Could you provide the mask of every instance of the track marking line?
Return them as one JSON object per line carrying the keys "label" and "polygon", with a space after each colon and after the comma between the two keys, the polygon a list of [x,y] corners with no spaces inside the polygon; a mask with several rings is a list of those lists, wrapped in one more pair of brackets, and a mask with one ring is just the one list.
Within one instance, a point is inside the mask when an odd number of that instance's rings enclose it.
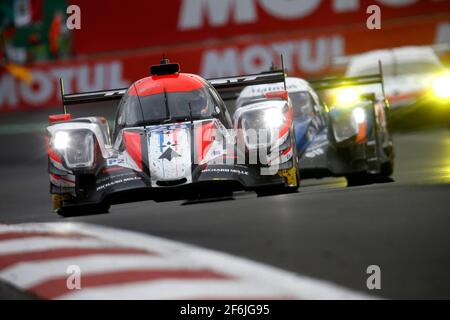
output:
{"label": "track marking line", "polygon": [[[155,281],[160,282],[168,279],[172,279],[177,282],[191,280],[196,284],[206,280],[226,281],[230,280],[229,276],[213,271],[205,269],[191,270],[193,269],[142,269],[140,270],[127,270],[112,272],[105,272],[94,274],[83,275],[82,279],[83,285],[83,293],[89,291],[90,288],[95,288],[105,286],[112,283],[122,292],[121,286],[128,283],[153,282]],[[28,288],[29,291],[41,297],[48,299],[52,299],[60,297],[65,294],[74,292],[67,288],[67,277],[65,277],[51,279],[32,287]],[[160,291],[155,291],[156,295],[160,295]],[[179,296],[178,290],[173,291]],[[117,298],[123,295],[119,292]],[[105,287],[100,290],[105,292]],[[110,293],[106,293],[110,296]]]}
{"label": "track marking line", "polygon": [[118,244],[110,243],[104,241],[91,239],[62,239],[59,237],[43,237],[37,236],[35,237],[31,237],[24,239],[19,239],[0,241],[0,255],[5,255],[9,254],[31,252],[41,250],[45,250],[63,248],[67,247],[76,248],[98,248],[115,246]]}
{"label": "track marking line", "polygon": [[0,233],[0,241],[11,240],[20,239],[24,239],[34,237],[55,237],[80,239],[81,238],[86,238],[87,236],[79,234],[80,233],[67,233],[35,232],[2,232],[4,233]]}
{"label": "track marking line", "polygon": [[129,300],[179,300],[196,299],[197,296],[202,299],[217,300],[225,296],[230,300],[249,299],[256,297],[259,299],[300,299],[294,294],[290,295],[281,289],[251,281],[239,280],[235,281],[215,280],[202,280],[204,281],[184,279],[183,281],[171,280],[164,280],[147,282],[118,286],[106,286],[102,288],[94,288],[87,290],[78,290],[66,295],[62,295],[59,299],[68,300],[76,300],[80,299],[85,300],[112,299],[110,298]]}
{"label": "track marking line", "polygon": [[152,253],[140,249],[128,248],[119,248],[115,247],[109,248],[80,248],[64,247],[66,248],[61,248],[45,250],[40,250],[31,252],[10,254],[11,255],[0,255],[0,270],[7,268],[14,265],[26,263],[32,263],[37,261],[41,262],[51,260],[55,260],[63,258],[69,258],[73,260],[80,256],[106,255],[111,256],[120,254],[121,255],[138,255],[136,254],[148,255]]}

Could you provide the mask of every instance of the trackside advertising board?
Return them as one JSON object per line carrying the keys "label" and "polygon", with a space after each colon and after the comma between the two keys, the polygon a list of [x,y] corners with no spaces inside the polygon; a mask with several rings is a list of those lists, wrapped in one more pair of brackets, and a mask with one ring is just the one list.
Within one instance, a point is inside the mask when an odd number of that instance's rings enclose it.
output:
{"label": "trackside advertising board", "polygon": [[279,32],[300,31],[323,28],[335,29],[336,27],[352,25],[357,26],[366,25],[367,9],[370,5],[379,5],[383,21],[395,20],[407,17],[424,16],[436,13],[450,13],[450,1],[444,0],[182,0],[158,1],[134,0],[129,2],[104,0],[77,0],[68,2],[79,5],[82,16],[81,29],[73,34],[75,53],[90,53],[184,43],[196,43],[208,40],[221,40],[227,38],[240,36],[265,35]]}
{"label": "trackside advertising board", "polygon": [[[368,30],[366,26],[366,9],[367,1],[347,0],[322,1],[318,0],[265,0],[219,1],[187,0],[168,5],[163,12],[158,3],[148,1],[155,7],[145,20],[141,13],[149,8],[147,2],[142,1],[140,9],[133,8],[115,9],[116,1],[107,2],[112,5],[98,17],[100,23],[94,27],[94,21],[90,21],[92,12],[100,12],[100,1],[78,1],[82,11],[81,29],[72,31],[77,58],[65,61],[29,65],[33,75],[33,83],[26,84],[5,73],[0,74],[0,111],[8,111],[43,108],[60,105],[58,78],[64,78],[66,92],[78,92],[127,87],[133,81],[148,75],[150,65],[158,63],[163,53],[173,61],[179,62],[183,72],[196,73],[208,78],[266,71],[283,54],[289,74],[310,78],[328,74],[333,70],[332,57],[350,55],[370,50],[408,45],[424,45],[450,41],[450,1],[376,0],[382,9],[382,30]],[[247,3],[249,8],[256,11],[248,15],[257,20],[242,22],[241,14],[234,11],[238,3]],[[288,17],[279,11],[295,1],[305,12],[301,15]],[[185,14],[183,10],[195,10],[201,11],[200,23],[179,22]],[[228,19],[214,17],[217,2],[224,6]],[[110,34],[103,33],[102,29],[110,18],[121,22],[109,24]],[[269,3],[279,3],[278,13],[269,10]],[[135,22],[140,19],[141,29],[129,30]],[[121,13],[122,18],[115,17],[116,11]],[[129,36],[125,35],[124,30],[128,30]],[[309,2],[309,10],[304,9]]]}

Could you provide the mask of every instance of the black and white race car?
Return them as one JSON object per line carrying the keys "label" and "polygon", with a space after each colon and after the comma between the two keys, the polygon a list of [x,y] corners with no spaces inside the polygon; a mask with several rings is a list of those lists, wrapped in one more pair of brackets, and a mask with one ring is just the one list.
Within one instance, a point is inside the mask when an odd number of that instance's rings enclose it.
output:
{"label": "black and white race car", "polygon": [[179,65],[170,63],[165,58],[160,64],[151,66],[151,76],[138,80],[126,89],[70,94],[62,94],[65,112],[66,106],[87,103],[99,104],[106,102],[118,107],[112,135],[108,123],[104,117],[91,117],[72,119],[69,113],[48,116],[50,124],[47,128],[50,187],[54,211],[65,216],[92,213],[107,212],[111,204],[144,199],[164,200],[171,199],[189,199],[204,195],[229,193],[235,190],[254,190],[260,193],[276,190],[283,192],[295,190],[299,187],[298,169],[295,159],[295,141],[293,137],[293,110],[287,95],[279,95],[268,98],[258,106],[260,112],[265,115],[265,121],[252,129],[241,121],[234,126],[229,113],[221,97],[229,91],[240,90],[247,85],[266,84],[284,81],[284,71],[275,71],[255,75],[218,79],[208,81],[196,75],[179,72]]}
{"label": "black and white race car", "polygon": [[[277,83],[249,86],[243,89],[237,99],[235,117],[240,118],[250,114],[248,110],[258,113],[257,106],[262,101],[281,92],[286,88],[289,94],[289,99],[293,106],[293,123],[296,143],[295,148],[301,178],[333,176],[346,176],[349,185],[356,185],[369,183],[375,181],[385,180],[393,173],[394,161],[394,151],[392,138],[387,123],[388,104],[385,98],[380,98],[373,93],[359,94],[358,87],[380,85],[383,90],[382,73],[380,64],[380,74],[348,78],[329,78],[308,82],[299,78],[287,77],[285,83]],[[337,94],[330,108],[322,102],[318,92],[332,90]]]}

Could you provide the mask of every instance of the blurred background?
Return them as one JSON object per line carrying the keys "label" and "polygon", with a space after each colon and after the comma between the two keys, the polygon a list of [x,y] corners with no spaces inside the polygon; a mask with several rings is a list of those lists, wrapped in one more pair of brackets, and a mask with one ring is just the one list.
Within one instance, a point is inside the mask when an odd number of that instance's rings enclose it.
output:
{"label": "blurred background", "polygon": [[[279,56],[283,54],[289,75],[310,79],[324,76],[349,74],[351,61],[359,54],[379,49],[387,49],[408,46],[428,46],[435,58],[424,57],[426,63],[439,64],[439,68],[406,66],[410,73],[437,72],[448,68],[450,61],[450,1],[444,0],[203,0],[132,1],[106,0],[91,1],[85,0],[67,1],[45,0],[2,0],[0,4],[0,28],[1,36],[0,59],[0,114],[24,110],[43,110],[61,105],[58,78],[64,78],[66,92],[80,92],[125,87],[135,80],[147,75],[150,65],[158,62],[163,54],[182,65],[182,71],[196,73],[208,78],[254,73],[268,70],[273,63],[279,64]],[[402,104],[411,104],[411,96],[421,93],[423,89],[394,88],[387,94]],[[381,30],[369,30],[365,24],[369,16],[366,12],[368,6],[374,4],[381,8]],[[77,5],[80,9],[80,29],[69,30],[66,24],[68,18],[67,7]],[[382,62],[386,65],[399,63],[392,54]],[[413,64],[419,65],[423,62],[418,58]],[[405,56],[416,55],[414,50]],[[379,59],[380,52],[372,61]],[[360,73],[365,71],[364,64]]]}
{"label": "blurred background", "polygon": [[[80,221],[142,232],[229,253],[298,273],[330,281],[366,293],[366,268],[373,263],[382,267],[383,291],[374,293],[382,298],[450,298],[450,216],[449,212],[450,172],[450,0],[85,0],[0,0],[0,200],[0,223],[51,221],[61,221],[51,210],[46,139],[48,115],[62,112],[59,79],[63,77],[67,93],[122,88],[149,74],[150,65],[158,63],[163,56],[180,63],[182,71],[199,74],[207,78],[256,73],[269,70],[273,63],[279,68],[282,53],[289,75],[312,79],[331,76],[356,76],[378,72],[378,60],[383,65],[386,94],[390,102],[396,160],[392,183],[347,188],[345,177],[303,181],[299,194],[257,198],[256,195],[238,194],[234,200],[185,205],[180,202],[157,203],[151,202],[133,203],[114,206],[111,215],[86,216],[68,221]],[[72,118],[88,114],[113,119],[116,110],[110,107],[69,107]],[[381,10],[381,29],[369,30],[367,8],[376,4]],[[66,11],[73,4],[80,9],[79,29],[71,29],[76,11]]]}

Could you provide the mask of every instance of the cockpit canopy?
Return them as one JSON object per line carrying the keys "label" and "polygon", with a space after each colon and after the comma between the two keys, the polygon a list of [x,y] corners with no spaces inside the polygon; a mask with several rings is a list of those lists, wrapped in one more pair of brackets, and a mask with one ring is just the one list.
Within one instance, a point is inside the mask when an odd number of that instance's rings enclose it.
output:
{"label": "cockpit canopy", "polygon": [[116,132],[122,128],[195,120],[208,119],[213,117],[216,111],[215,107],[218,103],[211,94],[210,89],[201,79],[195,76],[186,74],[179,74],[167,76],[154,76],[143,79],[130,86],[127,92],[122,98],[119,104],[116,119]]}

